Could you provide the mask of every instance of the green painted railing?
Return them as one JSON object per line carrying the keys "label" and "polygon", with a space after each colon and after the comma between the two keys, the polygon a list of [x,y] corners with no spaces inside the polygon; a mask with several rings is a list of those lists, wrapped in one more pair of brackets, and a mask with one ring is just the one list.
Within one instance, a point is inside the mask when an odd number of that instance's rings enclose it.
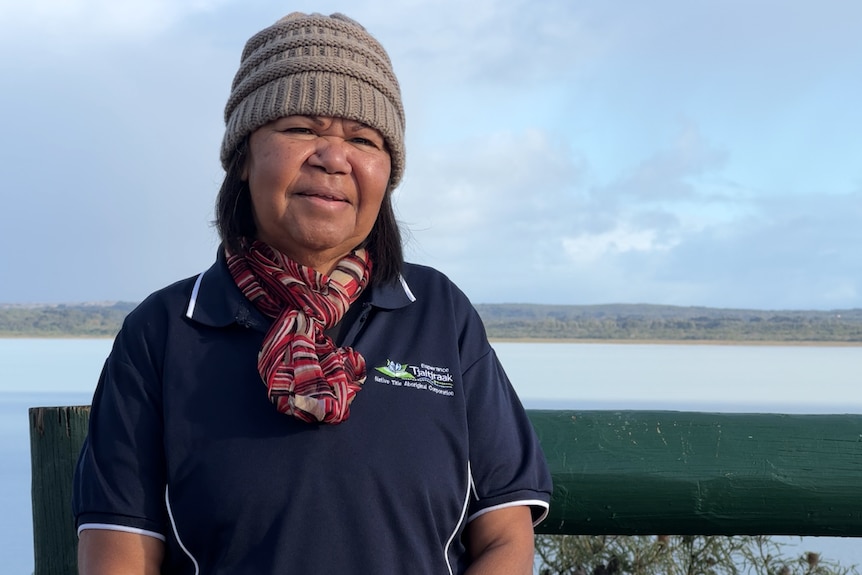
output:
{"label": "green painted railing", "polygon": [[[543,534],[693,535],[795,535],[862,536],[862,415],[719,414],[683,412],[530,410],[529,415],[540,438],[552,472],[555,488],[549,516],[536,531]],[[89,407],[45,407],[30,409],[35,575],[74,575],[76,571],[76,538],[70,506],[72,475],[89,416]]]}
{"label": "green painted railing", "polygon": [[539,530],[544,533],[574,534],[765,535],[862,536],[862,415],[804,415],[623,411],[530,411],[530,416],[538,433],[552,471],[555,488],[550,514]]}

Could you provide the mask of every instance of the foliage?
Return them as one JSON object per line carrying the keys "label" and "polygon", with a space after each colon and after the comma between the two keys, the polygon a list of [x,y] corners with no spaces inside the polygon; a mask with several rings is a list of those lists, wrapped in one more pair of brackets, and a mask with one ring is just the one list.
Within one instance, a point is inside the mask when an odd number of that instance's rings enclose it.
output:
{"label": "foliage", "polygon": [[523,304],[476,305],[491,338],[524,338],[618,340],[780,342],[862,342],[862,309],[823,311],[768,311],[649,305],[556,306]]}
{"label": "foliage", "polygon": [[[481,304],[476,306],[490,337],[501,338],[642,341],[706,341],[832,343],[839,342],[862,343],[862,309],[822,311],[763,311],[636,304],[618,304],[583,306],[520,304]],[[136,304],[122,302],[109,304],[78,304],[43,306],[0,305],[0,336],[57,337],[80,336],[110,337],[117,333],[125,316]]]}
{"label": "foliage", "polygon": [[538,570],[539,575],[822,575],[859,575],[855,567],[847,567],[822,559],[818,553],[806,552],[797,558],[783,555],[785,546],[766,536],[660,536],[656,537],[638,536],[563,536],[541,535],[536,537],[536,549],[540,564]]}
{"label": "foliage", "polygon": [[121,302],[106,305],[94,304],[39,306],[0,306],[0,336],[49,337],[86,336],[91,337],[113,337],[118,332],[124,318],[135,304]]}

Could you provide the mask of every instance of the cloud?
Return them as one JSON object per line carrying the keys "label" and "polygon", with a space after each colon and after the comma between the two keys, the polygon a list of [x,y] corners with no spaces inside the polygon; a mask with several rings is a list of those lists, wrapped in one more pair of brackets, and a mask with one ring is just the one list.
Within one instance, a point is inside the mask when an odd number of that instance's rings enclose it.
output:
{"label": "cloud", "polygon": [[[608,201],[604,190],[588,185],[589,164],[581,151],[575,150],[559,135],[536,129],[517,132],[497,132],[436,147],[433,153],[418,151],[423,160],[403,185],[397,199],[398,212],[412,235],[408,253],[412,260],[435,265],[451,276],[476,301],[534,301],[550,303],[577,303],[587,296],[580,290],[595,289],[594,297],[609,297],[615,284],[627,287],[617,295],[623,300],[635,296],[633,289],[655,264],[656,254],[670,252],[682,239],[679,219],[670,211],[656,210],[647,203]],[[493,281],[487,275],[499,273],[501,281]]]}
{"label": "cloud", "polygon": [[396,58],[400,73],[411,83],[445,78],[450,86],[482,85],[522,87],[534,82],[545,82],[566,76],[591,60],[591,55],[601,50],[605,42],[599,31],[587,26],[576,4],[563,0],[547,0],[539,6],[528,0],[474,0],[466,10],[464,3],[455,0],[396,3],[379,1],[361,4],[357,11],[368,13],[371,31],[380,34],[387,48]]}
{"label": "cloud", "polygon": [[562,141],[536,129],[520,132],[498,132],[440,147],[432,153],[416,152],[425,158],[403,185],[397,199],[398,210],[413,238],[410,248],[424,259],[439,262],[454,262],[453,268],[468,270],[481,258],[492,267],[521,259],[521,265],[540,265],[550,255],[542,249],[558,242],[559,235],[569,228],[570,216],[577,212],[581,199],[577,186],[583,169],[575,153]]}
{"label": "cloud", "polygon": [[[7,208],[0,229],[0,243],[18,246],[0,254],[0,277],[14,270],[28,270],[28,283],[2,286],[0,301],[38,301],[140,300],[151,291],[203,268],[215,254],[214,235],[209,225],[221,172],[217,150],[223,127],[221,111],[237,54],[232,50],[229,58],[205,38],[179,33],[177,27],[159,31],[156,20],[164,24],[212,5],[201,3],[150,3],[140,25],[127,21],[136,6],[118,3],[115,13],[96,15],[104,6],[94,2],[69,4],[65,26],[72,34],[50,48],[64,53],[57,57],[36,50],[17,60],[7,56],[0,66],[12,89],[0,93],[0,108],[15,111],[6,116],[4,127],[9,135],[0,162],[6,181],[0,192]],[[17,16],[21,22],[53,7],[44,2]],[[136,41],[131,34],[158,34],[158,41]],[[32,264],[44,259],[51,261],[50,268]],[[126,38],[110,36],[119,31],[129,32]],[[71,45],[80,35],[82,44]]]}
{"label": "cloud", "polygon": [[[859,192],[841,195],[809,194],[760,196],[723,178],[729,156],[711,144],[693,125],[687,123],[669,145],[654,152],[606,186],[593,184],[586,150],[576,150],[560,135],[541,130],[491,133],[415,153],[423,158],[398,193],[398,210],[414,237],[408,251],[412,260],[437,266],[454,278],[475,302],[528,301],[554,303],[640,302],[758,308],[852,308],[862,292],[862,273],[850,246],[862,244],[862,197]],[[503,274],[500,281],[492,280],[495,273]]]}
{"label": "cloud", "polygon": [[61,54],[76,47],[100,45],[109,42],[139,40],[162,32],[170,28],[189,15],[216,10],[232,0],[31,0],[3,2],[0,6],[0,29],[5,40],[0,40],[0,45],[8,43],[25,44],[30,48]]}
{"label": "cloud", "polygon": [[682,242],[667,254],[646,281],[667,288],[663,303],[687,303],[722,301],[726,307],[758,307],[773,309],[858,307],[858,299],[862,290],[862,269],[852,247],[862,242],[862,230],[857,223],[862,220],[862,193],[834,195],[813,194],[756,199],[751,201],[751,215],[728,223],[713,225],[687,235]]}
{"label": "cloud", "polygon": [[713,146],[704,137],[700,130],[691,122],[686,122],[668,148],[660,149],[641,162],[620,179],[600,189],[596,193],[630,201],[645,203],[666,200],[703,200],[701,187],[695,185],[696,181],[703,176],[721,171],[728,164],[728,153]]}
{"label": "cloud", "polygon": [[654,230],[638,230],[621,226],[610,231],[591,235],[585,235],[563,239],[562,243],[566,254],[571,261],[583,263],[594,262],[610,254],[619,254],[629,252],[648,252],[660,250],[665,251],[670,249],[680,241],[678,239],[667,242],[661,242]]}
{"label": "cloud", "polygon": [[[862,14],[862,5],[833,0],[785,7],[778,2],[702,4],[665,0],[652,4],[573,3],[566,0],[478,0],[467,10],[458,0],[340,0],[324,11],[342,11],[362,22],[390,50],[403,87],[408,117],[408,167],[395,207],[409,232],[408,255],[449,273],[475,301],[532,301],[552,303],[646,302],[754,307],[859,305],[861,289],[855,246],[860,245],[859,135],[853,131],[862,84],[854,57],[862,47],[854,24]],[[216,155],[222,129],[221,109],[245,39],[289,10],[322,11],[318,1],[296,0],[289,8],[270,2],[139,0],[39,1],[0,4],[0,66],[10,88],[0,95],[9,136],[2,156],[4,217],[0,230],[2,243],[19,247],[2,254],[0,278],[10,270],[30,270],[28,287],[3,286],[0,301],[141,298],[150,290],[207,266],[212,258],[216,239],[208,225],[221,172]],[[54,262],[49,272],[31,265],[47,252]],[[97,282],[78,271],[95,269]]]}
{"label": "cloud", "polygon": [[[613,301],[773,309],[828,309],[857,307],[862,290],[862,267],[853,247],[862,244],[862,193],[833,195],[815,194],[750,199],[746,215],[724,221],[715,220],[698,228],[678,228],[673,243],[650,245],[650,234],[628,234],[598,236],[601,257],[591,262],[573,259],[575,270],[569,274],[578,277],[582,300],[597,303]],[[589,253],[590,245],[585,240],[576,247]],[[552,301],[563,293],[545,296]]]}
{"label": "cloud", "polygon": [[679,245],[684,234],[702,227],[717,218],[714,203],[735,202],[735,198],[716,197],[706,192],[701,180],[715,177],[726,166],[727,154],[711,146],[691,122],[684,125],[669,147],[658,150],[614,181],[607,184],[590,186],[587,203],[583,206],[573,233],[562,238],[565,254],[569,261],[580,264],[596,262],[609,256],[631,253],[666,252]]}

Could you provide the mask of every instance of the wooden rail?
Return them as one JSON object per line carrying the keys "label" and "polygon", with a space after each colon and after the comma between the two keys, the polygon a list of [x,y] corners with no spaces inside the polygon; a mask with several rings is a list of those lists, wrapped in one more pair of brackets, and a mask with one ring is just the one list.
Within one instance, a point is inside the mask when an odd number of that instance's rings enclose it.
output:
{"label": "wooden rail", "polygon": [[[723,414],[683,412],[530,410],[529,415],[540,438],[552,472],[555,488],[549,516],[536,532],[546,534],[693,535],[795,535],[862,536],[862,415]],[[71,482],[77,455],[86,433],[89,407],[38,407],[30,409],[35,575],[74,575],[76,571],[76,536],[71,513]]]}
{"label": "wooden rail", "polygon": [[542,533],[644,535],[759,535],[862,536],[862,415],[803,415],[625,411],[530,411],[550,466],[555,486],[550,515],[539,529]]}

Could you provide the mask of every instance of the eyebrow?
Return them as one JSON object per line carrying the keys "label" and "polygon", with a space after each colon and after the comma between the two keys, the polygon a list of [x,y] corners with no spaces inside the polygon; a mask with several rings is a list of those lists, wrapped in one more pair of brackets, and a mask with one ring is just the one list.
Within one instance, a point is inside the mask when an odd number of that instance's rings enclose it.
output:
{"label": "eyebrow", "polygon": [[[371,126],[359,121],[346,118],[342,118],[350,123],[348,127],[352,132],[356,132],[365,129],[377,130]],[[307,117],[313,121],[316,125],[320,126],[325,124],[324,119],[323,121],[324,116],[311,115],[307,115]]]}
{"label": "eyebrow", "polygon": [[346,128],[352,132],[356,132],[367,129],[379,132],[377,129],[362,122],[345,118],[346,122],[348,122]]}

